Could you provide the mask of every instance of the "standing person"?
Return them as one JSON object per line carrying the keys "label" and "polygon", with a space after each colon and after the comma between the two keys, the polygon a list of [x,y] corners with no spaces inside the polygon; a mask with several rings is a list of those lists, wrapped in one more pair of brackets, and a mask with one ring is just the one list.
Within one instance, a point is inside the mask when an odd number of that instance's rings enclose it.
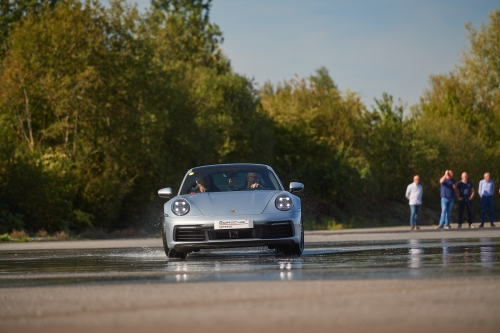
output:
{"label": "standing person", "polygon": [[465,207],[467,209],[467,213],[469,228],[473,228],[472,223],[472,206],[471,208],[473,198],[475,193],[473,184],[468,179],[468,174],[464,171],[461,176],[461,181],[458,182],[457,187],[457,194],[459,202],[459,209],[458,228],[462,228],[463,216],[463,212]]}
{"label": "standing person", "polygon": [[450,221],[450,217],[454,201],[456,188],[456,182],[453,176],[453,170],[446,170],[444,175],[440,178],[441,190],[441,202],[442,212],[439,224],[436,229],[442,228],[451,229]]}
{"label": "standing person", "polygon": [[417,225],[418,217],[420,213],[422,202],[423,189],[419,182],[419,176],[415,175],[413,179],[414,182],[408,185],[406,192],[406,196],[409,201],[410,211],[411,211],[410,218],[410,222],[411,230],[416,230],[421,229]]}
{"label": "standing person", "polygon": [[488,172],[484,174],[484,179],[480,181],[479,186],[478,192],[481,198],[481,223],[478,227],[484,227],[484,223],[486,210],[488,210],[488,214],[490,218],[491,227],[495,227],[494,223],[493,212],[493,205],[494,183],[490,178],[490,173]]}

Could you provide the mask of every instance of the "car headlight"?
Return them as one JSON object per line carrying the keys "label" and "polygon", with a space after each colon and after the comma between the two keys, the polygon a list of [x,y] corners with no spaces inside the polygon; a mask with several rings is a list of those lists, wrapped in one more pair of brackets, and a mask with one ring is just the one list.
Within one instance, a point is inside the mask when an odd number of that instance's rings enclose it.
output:
{"label": "car headlight", "polygon": [[190,210],[190,205],[188,201],[184,199],[178,199],[173,202],[171,207],[172,209],[172,211],[175,215],[180,216],[186,215]]}
{"label": "car headlight", "polygon": [[290,210],[293,206],[293,201],[291,197],[285,194],[282,194],[277,197],[275,201],[275,205],[277,209],[282,211],[286,211]]}

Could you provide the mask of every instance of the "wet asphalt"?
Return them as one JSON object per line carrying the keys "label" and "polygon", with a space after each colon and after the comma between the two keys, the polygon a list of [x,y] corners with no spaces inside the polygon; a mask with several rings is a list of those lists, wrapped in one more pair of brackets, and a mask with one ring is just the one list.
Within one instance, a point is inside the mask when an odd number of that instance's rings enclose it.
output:
{"label": "wet asphalt", "polygon": [[407,227],[394,228],[306,232],[306,248],[302,257],[286,257],[265,248],[256,248],[206,251],[190,254],[186,260],[167,260],[158,238],[118,240],[13,243],[0,243],[0,319],[2,332],[71,333],[193,332],[202,330],[207,333],[246,332],[396,332],[455,332],[497,332],[500,324],[500,228],[436,230],[426,226],[416,232],[410,232]]}
{"label": "wet asphalt", "polygon": [[[310,233],[306,235],[306,249],[301,257],[290,257],[279,255],[266,248],[247,248],[211,251],[205,250],[190,254],[186,260],[168,260],[162,248],[151,244],[161,245],[161,241],[147,241],[140,247],[80,248],[45,248],[41,242],[38,250],[32,243],[22,251],[20,246],[0,246],[0,288],[35,286],[49,286],[74,284],[139,283],[159,282],[164,283],[260,281],[327,280],[418,278],[491,277],[500,275],[500,236],[498,232],[485,233],[456,231],[445,233],[426,231],[432,237],[425,237],[412,233],[397,230],[392,232],[382,233],[378,232],[358,234],[354,233]],[[365,239],[358,242],[355,238]],[[332,237],[337,237],[335,241],[331,241]],[[337,240],[343,235],[343,240]]]}

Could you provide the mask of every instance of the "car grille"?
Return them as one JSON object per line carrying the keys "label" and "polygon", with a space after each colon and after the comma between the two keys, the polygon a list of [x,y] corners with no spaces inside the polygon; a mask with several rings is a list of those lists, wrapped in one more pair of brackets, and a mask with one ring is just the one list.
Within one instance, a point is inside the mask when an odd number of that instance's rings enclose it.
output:
{"label": "car grille", "polygon": [[205,229],[193,227],[175,227],[174,230],[174,241],[182,242],[205,241],[206,239],[206,233]]}
{"label": "car grille", "polygon": [[211,240],[247,239],[276,239],[293,237],[294,233],[293,222],[289,221],[280,221],[278,222],[270,222],[263,225],[257,225],[253,228],[247,229],[215,230],[211,228],[196,226],[174,226],[174,241],[179,242],[197,242]]}

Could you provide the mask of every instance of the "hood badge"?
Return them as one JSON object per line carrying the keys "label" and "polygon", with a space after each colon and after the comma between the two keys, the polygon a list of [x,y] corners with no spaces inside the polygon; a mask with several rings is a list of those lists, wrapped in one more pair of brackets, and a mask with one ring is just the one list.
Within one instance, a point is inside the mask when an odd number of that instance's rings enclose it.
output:
{"label": "hood badge", "polygon": [[230,212],[234,213],[235,212],[234,208],[233,210],[230,210]]}

